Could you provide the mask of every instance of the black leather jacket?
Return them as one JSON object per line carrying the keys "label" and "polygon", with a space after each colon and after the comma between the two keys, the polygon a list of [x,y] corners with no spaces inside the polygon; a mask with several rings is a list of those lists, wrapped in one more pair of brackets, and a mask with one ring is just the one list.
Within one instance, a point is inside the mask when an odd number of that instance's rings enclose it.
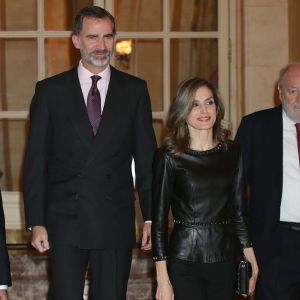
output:
{"label": "black leather jacket", "polygon": [[[224,261],[234,259],[241,248],[252,247],[249,238],[245,218],[246,207],[245,186],[240,148],[237,143],[229,142],[227,151],[222,143],[209,151],[200,151],[188,150],[179,155],[172,155],[164,147],[157,150],[154,161],[152,231],[153,253],[153,261],[165,260],[171,257],[191,261],[195,261],[207,263]],[[174,217],[174,228],[171,236],[170,243],[168,243],[168,217],[170,206]]]}

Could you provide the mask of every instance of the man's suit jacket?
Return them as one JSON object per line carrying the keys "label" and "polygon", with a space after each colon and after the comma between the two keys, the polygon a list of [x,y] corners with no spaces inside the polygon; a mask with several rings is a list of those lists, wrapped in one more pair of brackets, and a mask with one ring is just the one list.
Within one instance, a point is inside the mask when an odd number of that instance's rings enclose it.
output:
{"label": "man's suit jacket", "polygon": [[283,135],[282,112],[282,106],[265,110],[254,113],[243,118],[237,133],[237,140],[241,141],[242,152],[246,174],[249,186],[250,227],[253,237],[255,252],[260,266],[271,263],[273,254],[279,242],[278,227],[280,216],[280,208],[282,192],[283,152]]}
{"label": "man's suit jacket", "polygon": [[11,277],[10,272],[9,259],[6,245],[5,230],[5,221],[3,208],[1,192],[0,190],[0,285],[6,285],[10,286],[11,284]]}
{"label": "man's suit jacket", "polygon": [[131,168],[132,157],[135,161],[137,183],[140,202],[144,219],[151,219],[151,200],[152,160],[156,143],[152,126],[151,107],[146,83],[142,80],[117,70],[111,67],[111,76],[100,125],[96,136],[93,135],[79,81],[77,67],[37,83],[36,90],[30,107],[30,128],[27,148],[25,156],[24,183],[25,216],[27,226],[42,225],[47,227],[50,243],[74,244],[83,248],[130,247],[135,243],[134,190]]}

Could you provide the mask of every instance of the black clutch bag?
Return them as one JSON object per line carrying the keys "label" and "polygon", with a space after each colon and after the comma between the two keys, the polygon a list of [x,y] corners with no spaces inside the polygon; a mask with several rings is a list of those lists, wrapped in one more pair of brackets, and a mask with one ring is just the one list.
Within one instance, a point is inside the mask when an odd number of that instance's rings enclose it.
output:
{"label": "black clutch bag", "polygon": [[239,295],[243,294],[248,295],[249,287],[249,280],[252,275],[252,271],[251,264],[247,261],[243,260],[238,264],[237,273],[237,286],[236,293]]}

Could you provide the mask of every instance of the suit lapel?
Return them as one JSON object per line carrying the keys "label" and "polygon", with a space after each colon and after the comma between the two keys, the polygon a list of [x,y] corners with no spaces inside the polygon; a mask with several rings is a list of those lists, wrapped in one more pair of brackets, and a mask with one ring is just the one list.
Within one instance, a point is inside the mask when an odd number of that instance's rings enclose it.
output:
{"label": "suit lapel", "polygon": [[67,77],[66,82],[64,86],[64,92],[63,96],[65,99],[64,103],[66,104],[65,109],[67,115],[75,129],[80,137],[85,143],[90,144],[94,138],[88,116],[87,111],[78,76],[77,71],[77,66],[70,71],[70,76]]}
{"label": "suit lapel", "polygon": [[126,115],[127,104],[124,100],[123,90],[124,92],[123,82],[118,70],[111,67],[111,75],[100,124],[97,134],[94,137],[89,120],[77,72],[77,67],[71,69],[65,79],[66,81],[62,92],[63,102],[65,105],[64,109],[72,125],[75,129],[80,137],[91,150],[87,154],[86,166],[92,162],[97,155],[103,155],[103,151],[109,151],[112,136],[115,140],[115,130],[121,130],[119,123],[122,118]]}
{"label": "suit lapel", "polygon": [[[282,189],[283,171],[283,131],[282,110],[281,106],[274,109],[274,113],[273,117],[270,121],[270,126],[269,130],[271,137],[270,141],[270,145],[268,148],[270,152],[269,155],[272,155],[273,159],[272,170],[273,176],[275,176],[275,180],[276,184],[275,183],[274,189],[278,189],[277,196],[278,194],[277,201],[281,202]],[[272,176],[272,174],[269,175]]]}
{"label": "suit lapel", "polygon": [[96,140],[102,140],[107,136],[108,136],[110,131],[115,128],[114,123],[117,122],[117,118],[113,115],[117,114],[120,109],[118,105],[120,104],[120,97],[122,97],[121,90],[118,80],[118,77],[116,73],[116,70],[111,67],[111,76],[107,93],[104,108],[102,113],[100,126],[96,136]]}
{"label": "suit lapel", "polygon": [[111,137],[114,137],[114,132],[118,126],[119,118],[121,118],[126,109],[125,107],[121,108],[122,104],[126,105],[122,100],[122,88],[118,74],[118,71],[111,66],[111,75],[105,102],[104,108],[102,113],[100,125],[90,152],[88,156],[87,164],[91,163],[95,156],[104,150],[109,151],[108,146],[110,142]]}

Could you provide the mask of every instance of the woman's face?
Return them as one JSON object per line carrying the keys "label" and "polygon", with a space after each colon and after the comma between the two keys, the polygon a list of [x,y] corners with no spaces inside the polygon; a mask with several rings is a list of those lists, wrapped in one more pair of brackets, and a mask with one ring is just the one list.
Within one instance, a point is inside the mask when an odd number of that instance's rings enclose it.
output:
{"label": "woman's face", "polygon": [[214,124],[216,120],[217,112],[216,106],[212,91],[208,87],[204,86],[198,89],[195,94],[195,98],[193,102],[192,108],[187,118],[187,122],[190,132],[193,131],[212,130]]}

